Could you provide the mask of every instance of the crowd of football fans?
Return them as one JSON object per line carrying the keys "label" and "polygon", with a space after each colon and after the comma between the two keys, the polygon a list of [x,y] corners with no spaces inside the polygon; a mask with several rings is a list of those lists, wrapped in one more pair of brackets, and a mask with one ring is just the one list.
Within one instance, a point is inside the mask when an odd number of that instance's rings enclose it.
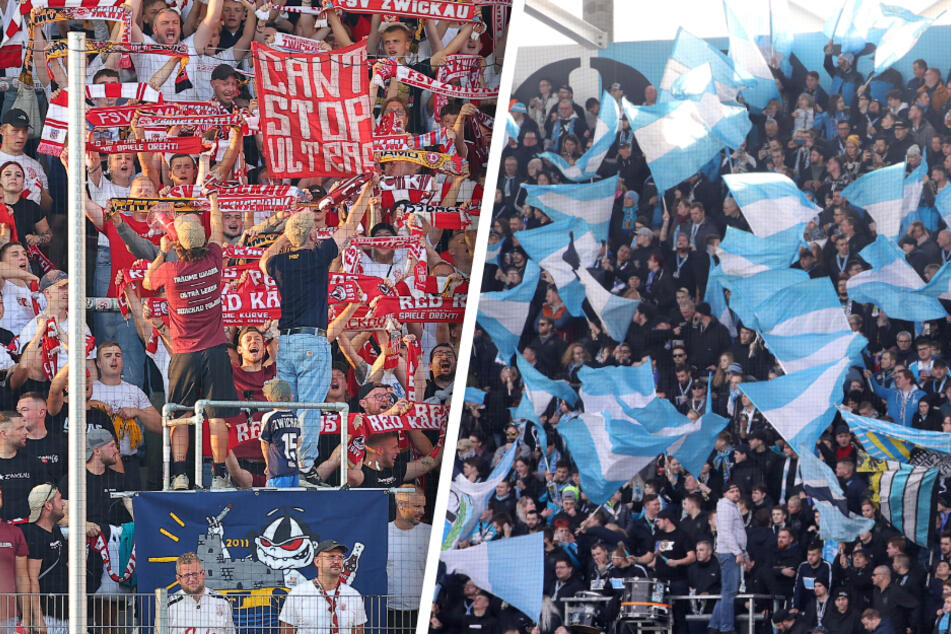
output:
{"label": "crowd of football fans", "polygon": [[[694,420],[711,410],[729,419],[701,473],[687,473],[675,458],[662,456],[601,505],[591,504],[581,487],[577,467],[557,428],[572,407],[554,398],[541,419],[548,446],[540,446],[530,424],[511,416],[522,395],[521,375],[513,359],[501,359],[488,333],[477,327],[468,381],[486,392],[483,404],[466,403],[455,468],[473,482],[485,478],[509,444],[526,434],[514,466],[461,546],[541,531],[545,539],[545,596],[552,600],[537,624],[458,575],[447,576],[434,606],[433,631],[564,632],[567,627],[565,598],[593,590],[614,598],[594,622],[574,621],[602,628],[615,627],[623,584],[611,585],[610,579],[652,577],[666,582],[670,593],[698,596],[673,608],[674,631],[707,632],[707,621],[685,617],[712,613],[721,584],[716,518],[717,502],[734,483],[741,489],[737,503],[747,535],[741,590],[777,596],[777,610],[766,600],[752,607],[765,616],[758,631],[854,633],[948,632],[951,497],[942,481],[934,518],[936,540],[927,548],[907,540],[881,514],[869,488],[868,474],[856,471],[861,448],[849,428],[838,416],[817,445],[820,455],[835,472],[851,510],[875,521],[874,528],[852,543],[824,544],[818,538],[817,517],[796,477],[798,457],[737,386],[783,374],[756,330],[739,322],[732,333],[704,300],[713,254],[727,227],[751,230],[720,176],[757,171],[785,174],[823,210],[808,227],[795,268],[835,285],[850,326],[868,339],[861,367],[851,368],[840,398],[853,412],[923,430],[951,432],[951,386],[946,359],[951,352],[951,318],[916,324],[891,318],[876,307],[849,300],[844,281],[869,267],[858,254],[876,235],[869,217],[840,196],[844,187],[866,172],[905,161],[909,173],[927,159],[928,173],[918,209],[904,225],[899,242],[909,263],[925,281],[951,258],[951,233],[933,207],[951,172],[951,100],[936,60],[914,60],[914,76],[902,78],[894,69],[877,78],[894,86],[876,97],[856,69],[855,55],[833,55],[830,41],[822,69],[808,70],[794,58],[792,75],[773,69],[782,97],[751,117],[753,126],[742,148],[722,151],[719,164],[688,179],[660,198],[641,149],[625,119],[596,177],[620,176],[608,239],[590,273],[612,294],[641,301],[623,340],[612,340],[588,306],[583,316],[569,314],[550,275],[543,270],[517,350],[539,372],[579,388],[578,369],[653,362],[656,392]],[[553,222],[542,211],[527,204],[525,185],[570,183],[541,153],[551,151],[573,165],[591,143],[601,104],[592,97],[581,107],[571,88],[543,78],[529,103],[513,101],[510,110],[520,129],[503,152],[489,243],[497,258],[487,258],[482,291],[499,291],[519,286],[529,257],[519,244],[517,232]],[[651,105],[658,99],[656,87],[649,85],[640,93],[625,96],[633,103]],[[609,86],[612,99],[624,97],[620,82]]]}

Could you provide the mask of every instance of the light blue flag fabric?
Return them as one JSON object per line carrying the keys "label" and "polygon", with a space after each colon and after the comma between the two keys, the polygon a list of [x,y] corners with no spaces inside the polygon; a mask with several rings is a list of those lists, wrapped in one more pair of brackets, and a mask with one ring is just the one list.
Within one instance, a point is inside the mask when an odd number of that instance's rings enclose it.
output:
{"label": "light blue flag fabric", "polygon": [[895,64],[910,51],[921,36],[937,18],[928,18],[916,15],[910,11],[900,6],[881,4],[881,11],[889,25],[881,38],[875,51],[873,74],[878,74]]}
{"label": "light blue flag fabric", "polygon": [[940,469],[887,461],[885,465],[887,470],[881,473],[873,472],[870,477],[870,489],[879,495],[881,515],[907,538],[922,546],[929,546],[933,542],[929,538],[933,529],[935,490]]}
{"label": "light blue flag fabric", "polygon": [[928,173],[927,157],[923,155],[920,164],[904,179],[903,185],[902,220],[900,232],[903,234],[912,220],[916,218],[920,200],[924,185],[924,179]]}
{"label": "light blue flag fabric", "polygon": [[659,86],[658,103],[664,103],[674,99],[670,91],[675,81],[683,74],[706,63],[710,65],[717,96],[721,101],[734,102],[741,89],[747,85],[737,72],[732,61],[718,49],[702,39],[691,34],[681,27],[677,32],[671,53],[667,60]]}
{"label": "light blue flag fabric", "polygon": [[568,383],[562,380],[551,380],[528,363],[521,355],[516,355],[517,366],[522,376],[524,391],[523,399],[527,397],[532,406],[536,416],[541,416],[547,408],[552,398],[557,398],[565,401],[570,405],[577,403],[578,396]]}
{"label": "light blue flag fabric", "polygon": [[596,240],[607,241],[612,214],[617,193],[618,175],[591,183],[547,185],[522,185],[527,194],[525,204],[539,208],[554,221],[575,217],[583,219],[589,226]]}
{"label": "light blue flag fabric", "polygon": [[921,290],[921,293],[930,297],[941,299],[951,300],[951,267],[946,263],[936,272],[931,281],[926,284]]}
{"label": "light blue flag fabric", "polygon": [[575,273],[576,268],[593,266],[599,252],[600,247],[586,222],[578,218],[571,218],[550,223],[534,229],[521,231],[514,234],[525,251],[542,269],[549,272],[569,313],[575,316],[583,316],[582,304],[585,298],[585,289]]}
{"label": "light blue flag fabric", "polygon": [[473,403],[481,405],[484,403],[486,392],[475,387],[466,387],[464,399],[468,403]]}
{"label": "light blue flag fabric", "polygon": [[686,99],[698,102],[698,109],[702,118],[715,136],[724,144],[731,149],[739,148],[745,141],[752,126],[747,108],[739,104],[721,102],[717,96],[711,68],[708,62],[681,75],[671,87],[671,94],[678,100]]}
{"label": "light blue flag fabric", "polygon": [[822,211],[796,185],[790,178],[782,174],[763,172],[752,172],[743,174],[726,174],[723,178],[754,234],[760,237],[767,237],[798,225],[807,223]]}
{"label": "light blue flag fabric", "polygon": [[452,548],[461,540],[465,539],[470,535],[480,516],[487,507],[489,499],[495,492],[495,488],[501,480],[505,479],[511,469],[518,450],[518,443],[513,443],[484,482],[472,483],[460,473],[451,484],[450,506],[448,510],[441,549],[446,550]]}
{"label": "light blue flag fabric", "polygon": [[730,306],[746,327],[759,330],[755,312],[755,308],[767,300],[779,290],[809,279],[808,273],[799,269],[777,269],[758,273],[749,277],[729,276],[717,272],[721,284],[730,291]]}
{"label": "light blue flag fabric", "polygon": [[855,181],[842,190],[841,196],[854,206],[864,209],[875,222],[877,234],[894,240],[898,238],[902,217],[902,210],[904,199],[905,162],[875,170],[862,175]]}
{"label": "light blue flag fabric", "polygon": [[717,254],[720,259],[720,269],[727,275],[748,277],[764,271],[787,268],[798,258],[800,246],[805,244],[803,238],[804,225],[800,224],[772,235],[768,238],[760,238],[751,233],[728,226],[723,239],[717,249]]}
{"label": "light blue flag fabric", "polygon": [[584,288],[586,297],[591,308],[598,318],[608,336],[616,342],[623,342],[641,300],[635,300],[615,295],[603,287],[600,282],[592,276],[585,267],[576,270],[579,280]]}
{"label": "light blue flag fabric", "polygon": [[874,304],[884,311],[890,318],[914,321],[923,321],[942,318],[947,314],[937,298],[929,295],[924,282],[907,262],[902,251],[883,235],[879,235],[874,242],[863,248],[859,255],[874,268],[855,275],[847,281],[847,290],[850,298],[855,301]]}
{"label": "light blue flag fabric", "polygon": [[802,446],[813,447],[821,434],[831,422],[835,414],[835,405],[841,401],[844,379],[851,363],[847,358],[829,364],[821,365],[766,381],[739,384],[739,388],[753,403],[766,419],[788,443],[795,447]]}
{"label": "light blue flag fabric", "polygon": [[530,259],[526,264],[522,281],[519,285],[504,291],[483,293],[480,298],[477,321],[491,338],[501,356],[507,359],[517,352],[517,346],[528,316],[531,301],[535,295],[540,275],[540,268]]}
{"label": "light blue flag fabric", "polygon": [[938,193],[935,199],[935,206],[945,222],[949,226],[951,226],[951,187],[946,186]]}
{"label": "light blue flag fabric", "polygon": [[672,100],[650,106],[633,106],[627,99],[622,99],[624,110],[635,137],[644,154],[649,169],[654,178],[658,191],[666,191],[695,174],[707,163],[719,154],[724,145],[712,132],[701,113],[697,102],[689,100]]}
{"label": "light blue flag fabric", "polygon": [[808,448],[800,447],[797,452],[800,458],[799,467],[803,490],[812,500],[814,506],[820,514],[819,527],[819,536],[824,540],[835,542],[855,540],[860,533],[871,530],[875,523],[875,519],[867,519],[860,515],[848,511],[846,498],[833,471]]}
{"label": "light blue flag fabric", "polygon": [[509,140],[513,140],[517,141],[520,134],[520,126],[515,120],[511,112],[508,112],[506,116],[506,125],[505,130],[506,134],[503,145],[507,145]]}
{"label": "light blue flag fabric", "polygon": [[727,2],[722,2],[727,26],[729,43],[729,57],[733,62],[738,74],[750,85],[740,92],[744,100],[754,111],[762,111],[772,99],[781,100],[776,81],[762,52],[753,39],[749,36],[741,23]]}
{"label": "light blue flag fabric", "polygon": [[[689,418],[679,413],[667,399],[656,399],[648,407],[635,411],[631,419],[610,418],[607,424],[613,451],[620,454],[636,456],[649,460],[663,453],[676,457],[688,472],[697,476],[716,442],[716,437],[728,422],[725,418],[712,414],[706,414],[696,422],[691,422]],[[647,419],[646,410],[652,410],[651,418],[659,411],[665,415],[664,427],[649,429],[642,423]],[[667,406],[658,406],[664,402]]]}
{"label": "light blue flag fabric", "polygon": [[846,0],[840,11],[832,13],[825,23],[823,29],[823,34],[842,46],[842,52],[855,54],[861,51],[868,41],[877,44],[880,31],[876,31],[876,26],[881,18],[882,14],[877,0]]}
{"label": "light blue flag fabric", "polygon": [[558,425],[558,430],[579,469],[581,489],[594,504],[601,504],[608,500],[621,486],[658,456],[657,452],[650,456],[634,456],[617,453],[612,450],[612,442],[608,430],[609,415],[602,413],[586,413],[562,418]]}
{"label": "light blue flag fabric", "polygon": [[862,366],[862,351],[868,344],[867,338],[858,333],[846,330],[837,333],[825,334],[802,334],[790,336],[783,336],[760,333],[769,350],[776,358],[786,373],[793,373],[819,365],[827,364],[845,357],[856,365]]}
{"label": "light blue flag fabric", "polygon": [[849,329],[849,325],[834,287],[827,278],[806,280],[778,290],[754,309],[758,323],[763,332],[781,336],[786,336],[841,332]]}
{"label": "light blue flag fabric", "polygon": [[615,99],[605,90],[601,99],[601,107],[597,123],[593,132],[592,143],[586,152],[572,165],[559,155],[552,152],[545,152],[540,155],[541,158],[550,162],[568,179],[576,182],[590,179],[595,177],[608,151],[615,141],[620,124],[620,110]]}
{"label": "light blue flag fabric", "polygon": [[723,325],[727,328],[732,338],[737,336],[737,326],[730,308],[723,292],[725,287],[721,282],[726,276],[717,264],[714,264],[711,256],[710,270],[704,296],[704,301],[710,305],[712,314]]}
{"label": "light blue flag fabric", "polygon": [[545,550],[543,532],[537,532],[527,535],[495,540],[464,549],[444,551],[439,556],[446,566],[446,572],[464,574],[470,578],[476,586],[518,609],[534,621],[538,620],[541,614],[543,595]]}
{"label": "light blue flag fabric", "polygon": [[488,244],[486,250],[486,265],[499,265],[498,258],[503,242],[501,239],[494,244]]}
{"label": "light blue flag fabric", "polygon": [[[951,459],[951,434],[937,431],[919,430],[889,422],[861,416],[852,413],[844,407],[839,407],[840,414],[861,443],[866,452],[873,458],[909,463],[920,463],[919,458],[913,458],[913,453],[922,454],[920,458],[928,458],[927,464],[947,463],[950,461],[930,454],[947,454]],[[951,464],[941,464],[943,470],[951,470]]]}
{"label": "light blue flag fabric", "polygon": [[587,412],[601,412],[613,417],[624,417],[626,410],[642,408],[656,398],[655,383],[650,358],[645,362],[635,366],[607,366],[599,368],[584,366],[578,371],[578,378],[581,384],[579,395]]}

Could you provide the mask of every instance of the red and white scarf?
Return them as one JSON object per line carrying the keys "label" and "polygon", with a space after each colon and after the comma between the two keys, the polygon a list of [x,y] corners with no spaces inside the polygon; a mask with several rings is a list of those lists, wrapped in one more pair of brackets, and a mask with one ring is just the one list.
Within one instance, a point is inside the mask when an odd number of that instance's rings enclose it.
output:
{"label": "red and white scarf", "polygon": [[478,7],[475,3],[450,0],[332,0],[328,4],[330,8],[340,9],[347,12],[362,14],[393,15],[425,19],[446,20],[461,22],[473,22],[478,15]]}
{"label": "red and white scarf", "polygon": [[468,100],[479,100],[492,99],[498,96],[498,89],[472,88],[456,86],[434,79],[408,66],[399,64],[395,59],[391,58],[385,61],[382,71],[377,75],[382,79],[394,78],[402,83],[449,97]]}
{"label": "red and white scarf", "polygon": [[377,237],[356,237],[351,239],[343,255],[343,268],[347,273],[363,274],[361,259],[361,248],[408,249],[408,257],[419,261],[425,258],[425,250],[418,236],[379,236]]}

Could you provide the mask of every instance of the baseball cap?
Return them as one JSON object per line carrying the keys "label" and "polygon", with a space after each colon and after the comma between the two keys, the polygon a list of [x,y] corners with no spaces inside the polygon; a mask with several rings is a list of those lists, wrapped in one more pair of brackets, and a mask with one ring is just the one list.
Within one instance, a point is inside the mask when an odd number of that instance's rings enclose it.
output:
{"label": "baseball cap", "polygon": [[695,310],[697,314],[704,316],[712,316],[712,312],[710,304],[706,302],[701,302],[696,305]]}
{"label": "baseball cap", "polygon": [[376,389],[382,386],[376,384],[371,381],[364,384],[359,390],[356,398],[357,402],[364,399],[375,389]]}
{"label": "baseball cap", "polygon": [[525,105],[520,102],[515,102],[510,108],[510,112],[516,113],[527,113],[527,109]]}
{"label": "baseball cap", "polygon": [[318,543],[316,550],[318,554],[335,550],[342,550],[345,554],[348,550],[348,547],[338,541],[331,539],[327,539]]}
{"label": "baseball cap", "polygon": [[734,451],[743,453],[744,454],[749,455],[751,452],[749,445],[744,443],[741,443],[734,447]]}
{"label": "baseball cap", "polygon": [[841,423],[835,426],[834,433],[835,435],[844,434],[849,434],[850,432],[848,425],[844,423]]}
{"label": "baseball cap", "polygon": [[618,90],[622,88],[621,84],[619,82],[615,82],[611,84],[611,90]]}
{"label": "baseball cap", "polygon": [[56,269],[50,271],[44,275],[41,279],[38,287],[40,292],[44,291],[60,282],[68,280],[68,276],[67,273],[61,270]]}
{"label": "baseball cap", "polygon": [[922,153],[920,147],[916,144],[912,144],[906,152],[906,156],[921,157]]}
{"label": "baseball cap", "polygon": [[850,53],[844,53],[839,57],[846,60],[851,65],[854,61],[854,54]]}
{"label": "baseball cap", "polygon": [[2,120],[0,120],[0,124],[9,124],[15,127],[31,127],[30,119],[26,112],[18,108],[13,108],[3,115]]}
{"label": "baseball cap", "polygon": [[240,80],[241,79],[238,73],[231,65],[222,63],[216,66],[212,72],[211,80],[224,80],[233,77]]}
{"label": "baseball cap", "polygon": [[564,500],[569,499],[577,501],[577,494],[573,489],[567,488],[562,492],[562,499]]}
{"label": "baseball cap", "polygon": [[678,518],[677,512],[671,507],[668,507],[663,509],[657,514],[657,518],[662,519],[674,521],[676,522]]}
{"label": "baseball cap", "polygon": [[850,598],[850,595],[848,591],[844,589],[839,589],[835,594],[835,598],[843,597],[848,598]]}
{"label": "baseball cap", "polygon": [[29,522],[33,523],[37,521],[46,502],[52,499],[58,489],[51,482],[33,487],[28,496],[28,504],[30,509]]}
{"label": "baseball cap", "polygon": [[637,231],[637,235],[640,236],[653,237],[654,235],[652,231],[648,228],[644,227]]}
{"label": "baseball cap", "polygon": [[93,456],[94,449],[102,447],[115,439],[107,430],[100,428],[92,428],[87,431],[86,438],[86,461],[88,462]]}
{"label": "baseball cap", "polygon": [[788,612],[784,609],[780,609],[772,614],[772,623],[777,624],[789,619],[790,617]]}
{"label": "baseball cap", "polygon": [[895,121],[894,126],[896,128],[908,128],[909,126],[908,121],[902,118],[900,118]]}

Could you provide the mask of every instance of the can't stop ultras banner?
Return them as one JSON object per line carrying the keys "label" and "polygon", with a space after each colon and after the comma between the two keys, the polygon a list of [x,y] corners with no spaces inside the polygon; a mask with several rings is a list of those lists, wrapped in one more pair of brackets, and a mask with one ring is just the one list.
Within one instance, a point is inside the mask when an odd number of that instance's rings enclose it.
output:
{"label": "can't stop ultras banner", "polygon": [[[171,593],[179,591],[175,573],[175,558],[182,553],[194,550],[206,569],[206,586],[230,598],[238,634],[264,634],[277,631],[277,618],[285,596],[292,587],[317,575],[313,564],[318,542],[331,538],[349,547],[344,568],[348,583],[364,596],[386,595],[387,528],[389,508],[387,494],[381,490],[355,490],[351,491],[292,492],[270,491],[203,492],[186,495],[169,492],[142,492],[133,498],[136,527],[135,541],[139,593],[150,593],[163,586]],[[369,602],[365,606],[371,623],[376,620]]]}
{"label": "can't stop ultras banner", "polygon": [[325,53],[311,54],[280,51],[254,41],[252,48],[259,105],[260,121],[270,173],[289,178],[325,176],[346,176],[368,172],[373,164],[372,134],[373,130],[373,117],[368,95],[367,59],[365,42]]}

